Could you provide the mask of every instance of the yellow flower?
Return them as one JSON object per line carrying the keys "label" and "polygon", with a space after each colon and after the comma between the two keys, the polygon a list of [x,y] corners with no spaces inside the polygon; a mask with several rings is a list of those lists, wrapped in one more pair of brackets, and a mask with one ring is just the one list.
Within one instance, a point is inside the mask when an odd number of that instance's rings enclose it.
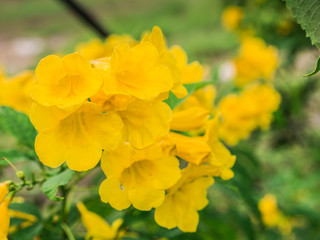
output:
{"label": "yellow flower", "polygon": [[123,95],[113,95],[107,96],[101,91],[90,99],[91,101],[96,103],[102,107],[103,111],[116,111],[121,118],[124,124],[124,141],[128,140],[133,147],[141,149],[151,145],[159,138],[167,134],[170,128],[170,122],[172,118],[172,112],[169,106],[165,103],[159,100],[155,100],[150,102],[143,101],[136,98]]}
{"label": "yellow flower", "polygon": [[80,202],[80,203],[77,204],[78,209],[81,214],[81,218],[83,224],[87,230],[87,235],[86,239],[98,240],[115,239],[121,239],[125,234],[124,230],[120,230],[121,224],[122,226],[123,221],[122,219],[118,219],[113,222],[111,226],[101,217],[95,213],[87,210],[84,204]]}
{"label": "yellow flower", "polygon": [[231,146],[237,144],[239,140],[248,138],[251,132],[257,128],[267,129],[271,122],[273,112],[278,109],[280,102],[280,95],[270,85],[264,85],[259,84],[250,86],[242,91],[240,95],[230,94],[223,98],[220,102],[218,107],[222,117],[222,122],[219,128],[219,137]]}
{"label": "yellow flower", "polygon": [[161,145],[164,151],[165,152],[172,155],[177,156],[182,159],[193,164],[197,165],[201,164],[206,157],[211,153],[211,149],[206,142],[202,137],[191,137],[185,136],[181,134],[171,132],[162,139]]}
{"label": "yellow flower", "polygon": [[112,152],[104,152],[101,164],[103,170],[107,177],[101,185],[99,191],[102,201],[108,203],[117,210],[128,208],[131,204],[136,208],[140,210],[147,211],[162,204],[165,194],[165,190],[175,184],[180,177],[179,161],[174,157],[163,154],[162,150],[159,145],[153,145],[142,150],[136,150],[126,143],[117,147],[119,148]]}
{"label": "yellow flower", "polygon": [[186,96],[187,96],[188,93],[186,89],[182,84],[182,69],[178,64],[179,60],[180,60],[180,64],[185,65],[182,64],[186,64],[187,63],[182,61],[186,60],[186,55],[184,55],[185,59],[180,59],[182,58],[178,59],[174,52],[169,50],[166,44],[166,43],[165,39],[161,30],[158,26],[153,27],[153,28],[151,33],[148,33],[143,36],[142,42],[148,42],[152,44],[158,51],[160,57],[159,59],[159,63],[163,64],[169,68],[172,75],[173,80],[174,84],[171,90],[178,98],[182,98]]}
{"label": "yellow flower", "polygon": [[217,116],[213,119],[208,121],[206,128],[205,135],[202,137],[189,137],[179,134],[175,133],[171,133],[167,136],[162,139],[161,145],[164,151],[169,154],[177,156],[190,163],[197,165],[204,163],[208,163],[210,165],[215,167],[218,171],[219,175],[222,179],[227,180],[233,177],[233,173],[231,169],[235,163],[236,157],[232,155],[228,149],[220,142],[218,137],[219,125],[219,116]]}
{"label": "yellow flower", "polygon": [[127,109],[123,111],[119,111],[119,114],[122,119],[124,123],[124,133],[128,140],[131,145],[139,149],[149,146],[155,142],[159,138],[165,135],[169,132],[172,112],[169,106],[163,102],[159,101],[148,103],[139,100],[135,100],[128,104]]}
{"label": "yellow flower", "polygon": [[114,48],[119,44],[123,43],[127,43],[133,46],[137,43],[136,42],[130,35],[117,35],[113,34],[107,37],[104,43],[99,39],[95,38],[89,41],[90,42],[80,43],[80,44],[76,46],[76,51],[80,53],[82,56],[88,60],[96,59],[106,57],[110,57],[112,54]]}
{"label": "yellow flower", "polygon": [[29,115],[30,107],[31,109],[32,100],[30,96],[32,88],[36,83],[33,71],[25,71],[12,77],[4,77],[3,81],[0,80],[0,105],[10,106],[16,110],[21,111]]}
{"label": "yellow flower", "polygon": [[151,100],[157,97],[161,94],[167,92],[172,88],[173,82],[171,74],[168,68],[164,65],[158,63],[159,57],[158,51],[151,43],[145,42],[146,43],[141,43],[131,48],[128,44],[121,44],[115,47],[114,51],[110,59],[109,58],[101,59],[104,64],[94,64],[98,69],[103,67],[104,73],[104,83],[103,90],[106,95],[120,94],[124,95],[133,96],[143,100]]}
{"label": "yellow flower", "polygon": [[9,231],[10,220],[9,211],[8,207],[10,202],[9,198],[5,198],[5,197],[8,193],[8,184],[6,183],[1,183],[0,186],[0,239],[3,240],[7,240],[8,231]]}
{"label": "yellow flower", "polygon": [[212,84],[203,88],[199,89],[192,94],[181,104],[175,108],[173,112],[173,116],[171,124],[171,129],[177,131],[186,131],[197,130],[203,127],[211,114],[212,116],[215,112],[214,105],[214,99],[216,95],[216,90]]}
{"label": "yellow flower", "polygon": [[261,213],[263,222],[266,226],[271,227],[277,226],[279,224],[281,217],[281,213],[278,208],[277,203],[276,197],[275,196],[271,194],[267,194],[260,200],[258,206]]}
{"label": "yellow flower", "polygon": [[60,57],[52,55],[48,56],[41,60],[36,69],[37,84],[35,86],[32,92],[32,97],[35,102],[44,106],[56,106],[61,108],[65,108],[81,104],[96,93],[100,88],[102,84],[102,79],[97,70],[91,67],[90,63],[86,60],[78,53],[74,53],[65,56],[61,59]]}
{"label": "yellow flower", "polygon": [[27,220],[18,225],[11,226],[9,229],[9,233],[11,234],[16,232],[20,230],[28,227],[33,225],[33,224],[37,222],[38,218],[35,216],[34,215],[23,212],[10,209],[9,212],[10,217],[12,218],[16,218],[25,220]]}
{"label": "yellow flower", "polygon": [[197,166],[189,165],[188,167],[182,170],[182,176],[176,184],[167,190],[167,194],[162,205],[156,208],[155,213],[155,221],[161,226],[170,229],[176,227],[185,232],[195,232],[199,221],[199,216],[198,211],[203,209],[208,203],[206,196],[208,187],[213,184],[214,180],[210,176],[216,174],[213,168],[209,166]]}
{"label": "yellow flower", "polygon": [[239,86],[243,86],[247,84],[260,79],[261,78],[265,80],[269,81],[273,80],[274,73],[279,64],[279,60],[278,53],[276,48],[272,46],[267,46],[265,42],[262,39],[249,36],[245,36],[242,40],[239,56],[234,60],[236,70],[235,83]]}
{"label": "yellow flower", "polygon": [[222,14],[222,22],[224,27],[228,30],[232,31],[237,30],[240,26],[241,22],[243,18],[243,10],[241,7],[235,6],[230,6],[226,8],[225,8]]}
{"label": "yellow flower", "polygon": [[186,54],[182,48],[178,46],[174,46],[170,49],[174,54],[177,60],[177,65],[180,71],[181,71],[182,77],[181,82],[184,84],[188,84],[200,82],[203,80],[204,72],[203,67],[198,63],[200,62],[193,62],[189,64],[188,63],[187,55]]}
{"label": "yellow flower", "polygon": [[41,162],[46,165],[52,167],[57,167],[66,161],[68,165],[72,170],[81,171],[85,171],[94,167],[100,160],[102,153],[102,149],[109,151],[115,149],[121,140],[123,124],[120,117],[116,113],[112,112],[103,113],[100,107],[93,103],[87,102],[78,109],[72,112],[67,112],[55,107],[44,107],[35,103],[32,107],[30,117],[35,127],[39,132],[36,138],[35,145],[36,152]]}
{"label": "yellow flower", "polygon": [[9,192],[8,188],[8,184],[4,182],[5,183],[0,183],[0,203],[1,203]]}
{"label": "yellow flower", "polygon": [[172,130],[179,131],[189,131],[198,129],[204,126],[209,116],[209,111],[204,108],[200,107],[194,107],[181,111],[174,111],[173,117],[172,120],[170,127]]}
{"label": "yellow flower", "polygon": [[212,167],[213,166],[220,170],[219,171],[219,175],[223,180],[227,180],[232,178],[234,175],[233,171],[231,169],[236,161],[236,157],[230,153],[230,151],[225,147],[223,143],[220,142],[218,133],[221,125],[220,126],[219,115],[207,123],[206,132],[204,138],[207,142],[208,146],[210,146],[211,150],[211,152],[207,159],[205,161],[209,163]]}

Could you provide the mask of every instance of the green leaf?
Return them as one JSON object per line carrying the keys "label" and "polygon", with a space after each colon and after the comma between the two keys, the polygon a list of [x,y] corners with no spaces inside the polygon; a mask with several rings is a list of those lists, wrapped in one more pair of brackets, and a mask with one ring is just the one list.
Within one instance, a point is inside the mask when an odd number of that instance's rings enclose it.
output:
{"label": "green leaf", "polygon": [[19,230],[19,227],[22,223],[26,221],[25,219],[15,218],[11,218],[10,225],[11,227],[15,225],[18,227],[18,231],[9,235],[9,239],[15,240],[26,239],[34,239],[35,236],[39,235],[43,227],[43,222],[38,208],[35,206],[31,204],[27,203],[11,203],[9,207],[11,209],[21,212],[33,215],[38,219],[34,224],[25,228],[20,228]]}
{"label": "green leaf", "polygon": [[0,131],[6,134],[8,134],[13,136],[17,139],[19,143],[29,148],[34,149],[34,143],[37,132],[30,121],[29,117],[25,114],[21,112],[16,111],[9,107],[4,106],[0,107]]}
{"label": "green leaf", "polygon": [[317,0],[287,0],[286,3],[288,8],[292,11],[293,15],[297,20],[297,21],[306,32],[306,37],[310,37],[312,44],[317,45],[319,45],[320,41],[320,30],[319,26],[320,18],[320,12],[319,10],[320,6],[320,2]]}
{"label": "green leaf", "polygon": [[56,201],[59,201],[63,199],[62,197],[57,197],[58,188],[61,186],[63,186],[69,183],[72,178],[74,174],[74,171],[68,169],[62,172],[57,175],[51,177],[46,180],[41,187],[41,190],[47,195],[49,199]]}
{"label": "green leaf", "polygon": [[320,56],[317,61],[316,67],[314,71],[304,76],[305,77],[311,76],[315,74],[320,71]]}
{"label": "green leaf", "polygon": [[169,94],[169,98],[164,101],[165,102],[169,105],[172,110],[173,110],[180,104],[185,101],[185,99],[189,96],[194,92],[199,89],[204,87],[210,84],[212,84],[212,82],[198,82],[200,83],[185,84],[184,86],[187,90],[188,91],[188,95],[185,97],[180,99],[175,96],[171,91]]}

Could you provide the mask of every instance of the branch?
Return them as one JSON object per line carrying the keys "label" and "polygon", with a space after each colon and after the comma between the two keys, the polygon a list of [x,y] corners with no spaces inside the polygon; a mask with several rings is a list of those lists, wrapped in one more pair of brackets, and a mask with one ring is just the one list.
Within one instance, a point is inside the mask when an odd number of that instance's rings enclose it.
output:
{"label": "branch", "polygon": [[85,8],[75,1],[73,0],[59,0],[63,3],[78,17],[83,21],[97,32],[102,38],[106,38],[110,33],[103,28],[98,22],[89,12],[85,10]]}

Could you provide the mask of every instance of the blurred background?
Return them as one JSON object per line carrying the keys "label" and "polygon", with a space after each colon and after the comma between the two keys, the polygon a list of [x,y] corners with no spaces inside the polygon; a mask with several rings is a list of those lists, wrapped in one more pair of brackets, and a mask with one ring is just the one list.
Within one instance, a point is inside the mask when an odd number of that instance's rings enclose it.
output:
{"label": "blurred background", "polygon": [[[168,46],[178,44],[187,52],[189,61],[197,60],[203,65],[219,72],[219,76],[228,75],[229,70],[222,67],[238,54],[240,43],[239,33],[232,31],[222,24],[222,15],[228,6],[238,6],[242,8],[243,14],[242,27],[249,31],[253,31],[268,44],[275,46],[278,50],[281,60],[273,83],[282,96],[281,108],[274,114],[274,121],[269,131],[256,130],[248,140],[243,140],[236,146],[229,148],[238,157],[234,168],[235,178],[226,182],[216,180],[209,192],[209,205],[200,212],[200,224],[196,233],[185,234],[176,229],[169,231],[159,227],[154,222],[152,213],[136,212],[127,220],[134,231],[141,232],[147,237],[141,239],[158,239],[162,237],[169,239],[215,239],[219,240],[240,239],[261,239],[316,240],[320,239],[320,110],[320,93],[318,75],[311,77],[302,77],[314,69],[319,52],[312,45],[286,8],[285,2],[277,0],[253,0],[243,1],[199,0],[78,0],[78,2],[99,21],[108,32],[119,34],[130,34],[137,39],[146,31],[157,25],[161,27],[167,39]],[[7,75],[12,75],[26,69],[34,69],[40,59],[50,54],[65,54],[73,52],[76,45],[98,36],[94,30],[83,23],[59,0],[1,0],[0,15],[0,63]],[[110,221],[122,213],[116,213],[109,206],[97,201],[93,193],[85,202],[89,209],[98,213]],[[279,225],[267,225],[263,219],[264,210],[272,214],[276,205],[277,211],[285,220]],[[99,182],[103,178],[101,173],[93,172],[89,177],[94,182]],[[74,222],[78,215],[74,208],[69,221]],[[13,174],[10,172],[1,172],[0,180]],[[30,201],[41,202],[37,197],[29,195]],[[218,96],[221,89],[217,82]]]}

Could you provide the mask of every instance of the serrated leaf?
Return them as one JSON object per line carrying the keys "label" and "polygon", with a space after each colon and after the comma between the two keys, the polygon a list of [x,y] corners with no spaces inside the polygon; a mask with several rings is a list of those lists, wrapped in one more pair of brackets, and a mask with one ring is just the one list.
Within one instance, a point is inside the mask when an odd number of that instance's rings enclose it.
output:
{"label": "serrated leaf", "polygon": [[18,141],[21,144],[29,148],[34,149],[34,143],[37,132],[30,121],[29,117],[25,114],[21,112],[16,111],[9,107],[3,106],[1,107],[0,108],[0,131],[6,134],[14,136]]}
{"label": "serrated leaf", "polygon": [[169,97],[163,102],[166,102],[170,107],[173,110],[179,105],[184,102],[187,97],[191,95],[191,94],[197,90],[210,84],[212,84],[212,82],[198,82],[200,83],[185,84],[184,86],[187,90],[188,91],[188,95],[185,97],[180,99],[175,96],[172,92],[169,93]]}
{"label": "serrated leaf", "polygon": [[313,75],[320,71],[320,56],[317,61],[315,70],[312,72],[304,76],[307,77],[312,76]]}
{"label": "serrated leaf", "polygon": [[320,19],[320,10],[319,12],[320,5],[320,1],[316,0],[286,0],[287,7],[292,11],[293,15],[297,20],[297,21],[306,32],[306,37],[310,37],[312,44],[317,45],[320,43],[320,29],[319,25]]}
{"label": "serrated leaf", "polygon": [[63,186],[69,183],[72,178],[74,174],[74,171],[68,169],[62,172],[57,175],[53,176],[48,179],[42,184],[41,189],[48,197],[50,199],[55,201],[59,201],[63,199],[63,198],[57,196],[58,188],[61,186]]}

